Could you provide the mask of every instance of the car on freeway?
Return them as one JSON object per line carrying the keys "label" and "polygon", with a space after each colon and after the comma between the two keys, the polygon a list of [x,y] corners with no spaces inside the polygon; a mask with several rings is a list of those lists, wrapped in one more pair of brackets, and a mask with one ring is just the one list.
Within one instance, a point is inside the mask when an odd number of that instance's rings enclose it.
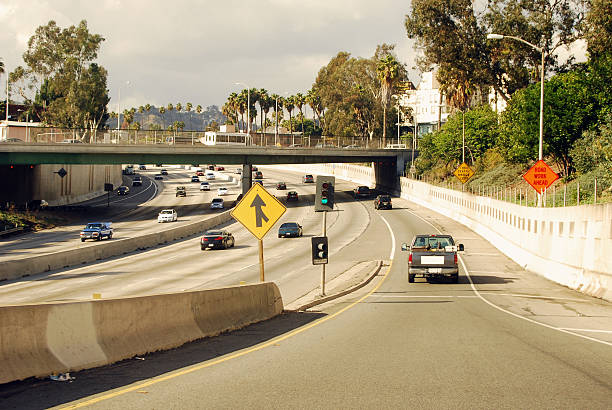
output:
{"label": "car on freeway", "polygon": [[459,272],[458,269],[458,258],[457,253],[465,250],[464,245],[460,244],[456,245],[451,235],[425,234],[419,234],[414,237],[410,246],[405,243],[401,245],[401,251],[409,251],[408,262],[408,282],[413,283],[416,277],[421,277],[427,280],[434,279],[449,278],[453,283],[458,283]]}
{"label": "car on freeway", "polygon": [[118,187],[117,191],[117,195],[128,195],[129,191],[129,187],[125,186],[121,185],[123,186]]}
{"label": "car on freeway", "polygon": [[368,186],[358,186],[357,188],[353,189],[353,195],[355,199],[362,198],[369,198],[371,194],[370,189]]}
{"label": "car on freeway", "polygon": [[358,145],[356,144],[353,144],[345,146],[342,148],[347,149],[355,149],[362,148]]}
{"label": "car on freeway", "polygon": [[139,170],[146,170],[146,165],[140,164],[139,166]]}
{"label": "car on freeway", "polygon": [[258,171],[258,170],[257,166],[252,165],[251,170],[252,168],[252,172],[254,172]]}
{"label": "car on freeway", "polygon": [[196,175],[200,176],[204,176],[204,170],[202,168],[198,168],[197,170],[196,168]]}
{"label": "car on freeway", "polygon": [[141,186],[142,184],[142,179],[139,175],[135,175],[132,181],[132,186]]}
{"label": "car on freeway", "polygon": [[160,172],[159,174],[155,174],[154,177],[155,180],[163,180],[163,176]]}
{"label": "car on freeway", "polygon": [[100,241],[105,237],[111,240],[113,235],[112,222],[95,222],[93,223],[88,223],[85,227],[80,233],[81,242],[83,242],[87,239],[91,239]]}
{"label": "car on freeway", "polygon": [[302,144],[291,144],[287,147],[292,148],[301,148],[302,146]]}
{"label": "car on freeway", "polygon": [[238,174],[242,174],[242,168],[236,168],[235,173]]}
{"label": "car on freeway", "polygon": [[0,143],[21,143],[25,142],[21,139],[19,138],[6,138],[8,139],[0,140]]}
{"label": "car on freeway", "polygon": [[68,143],[72,144],[77,143],[82,143],[84,142],[78,139],[65,139],[60,142],[62,143]]}
{"label": "car on freeway", "polygon": [[391,196],[386,194],[382,194],[384,195],[378,195],[374,201],[374,208],[377,209],[392,209],[392,203]]}
{"label": "car on freeway", "polygon": [[200,241],[201,245],[201,250],[212,249],[218,248],[227,249],[235,246],[235,240],[233,236],[230,232],[223,230],[211,230],[206,232],[205,232]]}
{"label": "car on freeway", "polygon": [[263,179],[263,173],[260,171],[254,171],[254,178],[257,179]]}
{"label": "car on freeway", "polygon": [[263,180],[259,179],[254,179],[253,181],[253,185],[257,184],[261,184],[259,185],[263,186]]}
{"label": "car on freeway", "polygon": [[161,211],[160,212],[157,219],[158,223],[169,222],[174,222],[178,220],[178,216],[176,210],[172,209],[165,209]]}
{"label": "car on freeway", "polygon": [[279,228],[278,233],[278,238],[287,237],[301,237],[303,234],[303,230],[302,226],[295,222],[287,222],[282,224]]}
{"label": "car on freeway", "polygon": [[200,182],[200,180],[198,176],[197,175],[193,175],[191,178],[191,182]]}
{"label": "car on freeway", "polygon": [[224,200],[221,198],[213,198],[211,202],[210,209],[224,209]]}
{"label": "car on freeway", "polygon": [[163,175],[168,175],[168,171],[165,169],[161,169],[160,174]]}
{"label": "car on freeway", "polygon": [[223,171],[226,169],[222,166],[216,166],[215,169],[217,171]]}
{"label": "car on freeway", "polygon": [[278,182],[276,186],[276,189],[279,190],[285,190],[287,189],[286,184],[285,182]]}
{"label": "car on freeway", "polygon": [[208,165],[207,169],[210,170],[214,171],[215,167],[215,166],[213,163],[212,165]]}
{"label": "car on freeway", "polygon": [[298,193],[295,191],[289,191],[286,196],[286,200],[289,202],[297,201],[299,200]]}
{"label": "car on freeway", "polygon": [[309,174],[305,174],[302,179],[303,183],[314,183],[314,179],[313,175]]}
{"label": "car on freeway", "polygon": [[225,187],[219,187],[217,191],[217,193],[219,196],[223,196],[228,194],[228,189]]}
{"label": "car on freeway", "polygon": [[179,186],[177,187],[176,188],[176,197],[182,196],[180,197],[186,197],[186,188],[183,186]]}
{"label": "car on freeway", "polygon": [[200,183],[200,191],[210,191],[210,184],[207,182],[205,181]]}
{"label": "car on freeway", "polygon": [[206,174],[206,179],[209,180],[215,180],[215,176],[214,173],[209,172],[207,173]]}
{"label": "car on freeway", "polygon": [[315,145],[315,148],[336,148],[336,146],[332,144],[324,143],[326,144],[320,143],[319,143]]}

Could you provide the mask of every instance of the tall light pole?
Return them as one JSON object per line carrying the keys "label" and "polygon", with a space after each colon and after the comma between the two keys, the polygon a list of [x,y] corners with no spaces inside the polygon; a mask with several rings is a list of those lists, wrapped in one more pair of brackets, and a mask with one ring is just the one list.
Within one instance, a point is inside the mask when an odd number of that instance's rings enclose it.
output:
{"label": "tall light pole", "polygon": [[487,39],[499,40],[505,38],[509,38],[523,43],[531,47],[541,53],[541,63],[540,78],[541,82],[540,93],[540,115],[539,134],[539,138],[538,159],[542,161],[543,151],[543,117],[544,95],[544,82],[545,62],[545,58],[544,49],[537,46],[522,39],[518,37],[508,35],[494,34],[487,34]]}
{"label": "tall light pole", "polygon": [[[119,140],[120,130],[120,119],[121,113],[120,108],[121,84],[118,89],[118,104],[117,119],[118,117],[117,124],[117,137]],[[124,83],[128,86],[129,86],[130,82],[129,80]]]}
{"label": "tall light pole", "polygon": [[236,82],[235,85],[242,85],[246,87],[247,89],[247,121],[248,119],[247,128],[247,137],[250,144],[250,126],[251,122],[250,115],[250,88],[248,85],[241,82]]}
{"label": "tall light pole", "polygon": [[[540,89],[540,112],[539,135],[538,159],[542,161],[543,153],[543,117],[544,95],[544,83],[545,61],[544,49],[537,46],[518,37],[507,35],[495,34],[491,33],[487,35],[487,39],[499,40],[505,38],[509,38],[518,41],[531,47],[541,53]],[[538,193],[538,207],[542,207],[542,194]]]}

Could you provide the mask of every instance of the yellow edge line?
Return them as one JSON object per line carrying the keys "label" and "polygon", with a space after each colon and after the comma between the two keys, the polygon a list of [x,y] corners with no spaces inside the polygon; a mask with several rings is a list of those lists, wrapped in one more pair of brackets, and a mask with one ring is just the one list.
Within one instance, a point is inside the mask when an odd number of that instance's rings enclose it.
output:
{"label": "yellow edge line", "polygon": [[292,337],[334,318],[349,309],[360,303],[373,293],[378,290],[387,277],[392,267],[392,260],[387,270],[381,281],[368,293],[356,301],[333,314],[320,319],[310,324],[295,330],[287,334],[271,340],[265,343],[243,351],[215,360],[198,365],[167,375],[155,378],[146,382],[85,401],[63,407],[63,409],[74,409],[84,407],[128,393],[165,381],[225,362],[268,347]]}

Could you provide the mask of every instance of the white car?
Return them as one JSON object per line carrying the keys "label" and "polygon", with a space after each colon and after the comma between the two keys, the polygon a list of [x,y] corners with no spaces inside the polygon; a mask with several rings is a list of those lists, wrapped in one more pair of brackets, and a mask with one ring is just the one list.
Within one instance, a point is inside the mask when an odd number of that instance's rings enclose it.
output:
{"label": "white car", "polygon": [[210,208],[213,209],[224,209],[224,200],[221,198],[214,198],[211,203]]}
{"label": "white car", "polygon": [[165,209],[160,212],[158,216],[158,223],[167,222],[173,222],[178,220],[177,212],[173,209]]}
{"label": "white car", "polygon": [[220,187],[219,189],[218,187],[218,195],[220,196],[227,195],[228,193],[228,189],[224,187]]}
{"label": "white car", "polygon": [[209,172],[210,173],[206,173],[206,179],[209,180],[215,180],[215,176],[214,174]]}
{"label": "white car", "polygon": [[201,182],[200,187],[200,191],[210,191],[210,186],[208,182]]}

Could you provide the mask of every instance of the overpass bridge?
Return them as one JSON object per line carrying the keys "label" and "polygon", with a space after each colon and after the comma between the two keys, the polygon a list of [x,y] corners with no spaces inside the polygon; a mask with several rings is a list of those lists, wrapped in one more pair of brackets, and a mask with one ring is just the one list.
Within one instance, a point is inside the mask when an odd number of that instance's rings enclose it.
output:
{"label": "overpass bridge", "polygon": [[338,163],[362,163],[373,164],[377,189],[393,189],[397,187],[399,179],[403,174],[407,162],[411,161],[412,151],[408,149],[326,148],[287,148],[238,145],[234,146],[172,145],[128,145],[106,144],[0,144],[0,200],[9,201],[45,198],[32,198],[29,193],[36,191],[31,186],[36,167],[45,164],[98,164],[102,165],[123,164],[234,164],[243,166],[243,192],[251,186],[251,165]]}

